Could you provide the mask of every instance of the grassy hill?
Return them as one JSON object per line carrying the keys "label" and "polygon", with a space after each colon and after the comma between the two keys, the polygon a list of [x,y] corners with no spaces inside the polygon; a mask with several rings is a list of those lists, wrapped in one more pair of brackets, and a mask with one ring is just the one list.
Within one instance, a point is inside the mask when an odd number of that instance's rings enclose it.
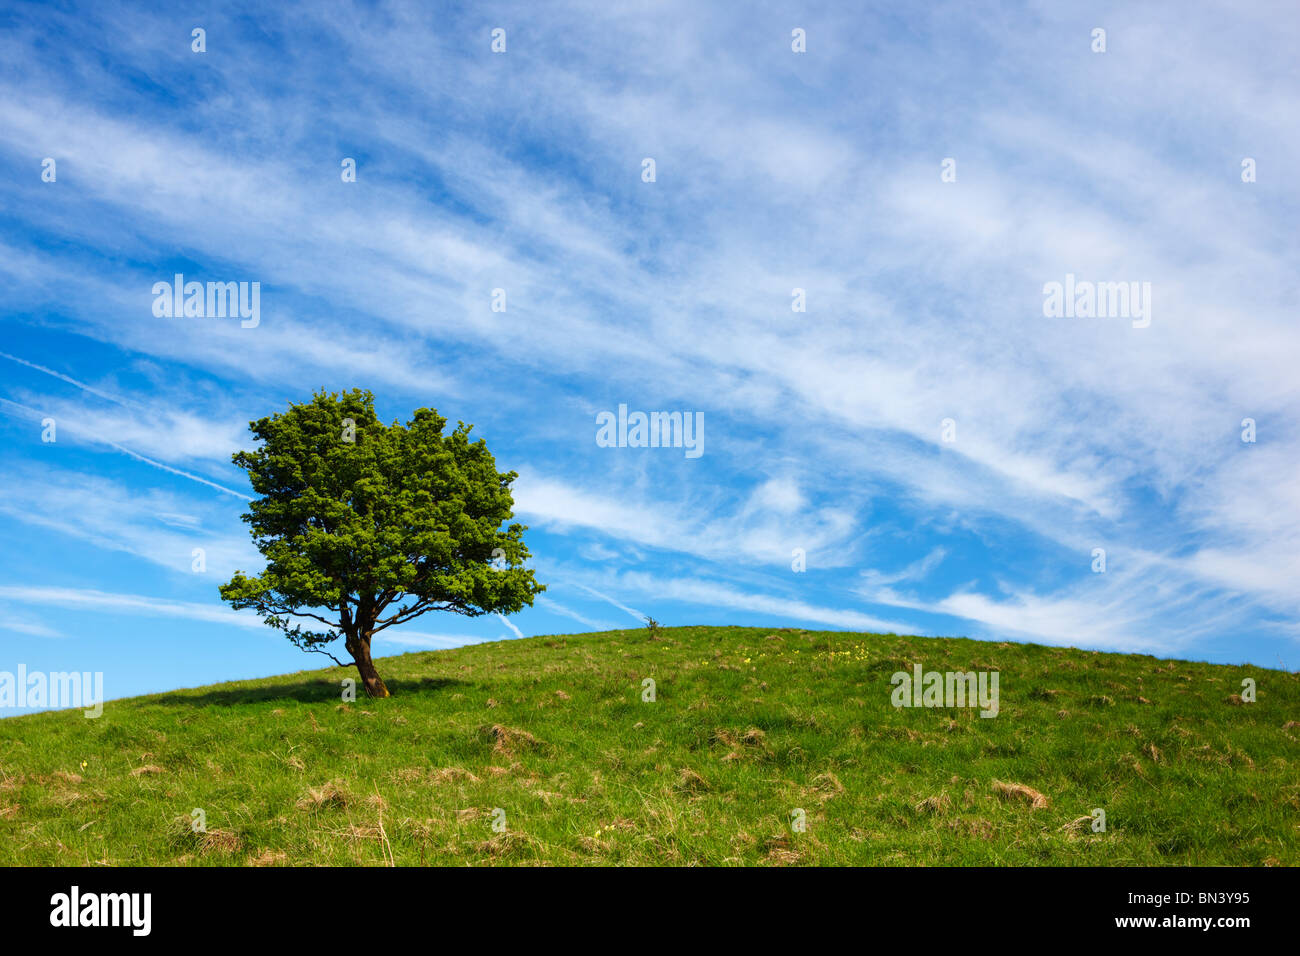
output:
{"label": "grassy hill", "polygon": [[[379,660],[393,699],[340,703],[340,680],[356,673],[336,668],[110,702],[99,719],[84,719],[79,711],[20,716],[0,722],[0,864],[386,865],[451,864],[1294,864],[1300,861],[1300,677],[1292,673],[1025,645],[786,629],[683,627],[650,638],[645,630],[524,639]],[[928,670],[999,670],[1000,714],[987,720],[975,709],[894,709],[890,676],[919,662]],[[1242,678],[1257,680],[1258,702],[1240,703]],[[1089,827],[1094,807],[1107,813],[1104,834]],[[205,834],[189,826],[196,807],[206,814]],[[645,677],[656,682],[656,701],[641,700]],[[805,832],[791,830],[795,810],[804,810]],[[506,831],[493,831],[495,809],[504,810]]]}

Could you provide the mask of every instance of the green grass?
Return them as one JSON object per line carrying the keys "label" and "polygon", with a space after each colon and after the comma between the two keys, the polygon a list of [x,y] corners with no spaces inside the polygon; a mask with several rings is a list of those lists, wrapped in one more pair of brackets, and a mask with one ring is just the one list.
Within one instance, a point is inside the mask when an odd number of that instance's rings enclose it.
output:
{"label": "green grass", "polygon": [[[868,864],[1291,865],[1300,860],[1300,775],[1297,770],[1300,676],[1282,671],[1191,663],[1027,645],[785,629],[684,627],[650,640],[644,630],[527,639],[381,659],[377,664],[394,697],[341,704],[340,681],[354,671],[335,668],[110,702],[97,720],[73,710],[0,720],[0,865],[130,865],[709,864]],[[894,709],[890,676],[916,662],[930,670],[999,670],[1001,714],[986,720],[974,709]],[[995,792],[994,781],[1026,785],[1046,796],[1046,808]],[[1234,702],[1245,676],[1258,682],[1257,703]],[[1076,822],[1096,808],[1106,810],[1106,832]],[[192,809],[206,813],[206,834],[190,828]],[[642,680],[657,683],[657,701],[642,702]],[[505,811],[506,832],[493,832],[493,809]],[[796,808],[805,813],[805,832],[790,827]]]}

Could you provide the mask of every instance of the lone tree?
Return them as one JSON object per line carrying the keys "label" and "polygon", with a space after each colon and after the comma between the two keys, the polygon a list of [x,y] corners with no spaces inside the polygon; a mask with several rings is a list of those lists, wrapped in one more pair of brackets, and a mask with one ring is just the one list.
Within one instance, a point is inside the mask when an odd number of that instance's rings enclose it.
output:
{"label": "lone tree", "polygon": [[[511,484],[516,472],[499,473],[484,441],[469,441],[470,425],[461,424],[444,436],[446,419],[430,408],[417,409],[408,423],[385,426],[376,416],[371,392],[357,389],[341,394],[318,392],[308,404],[290,404],[287,411],[249,423],[260,448],[235,454],[232,461],[247,471],[257,498],[243,517],[268,564],[256,578],[238,572],[220,588],[221,597],[238,609],[253,608],[304,651],[323,653],[342,666],[355,665],[369,697],[390,696],[371,660],[373,635],[435,609],[472,616],[517,612],[544,589],[522,565],[528,557],[520,523],[501,528],[512,516]],[[342,662],[324,647],[341,637],[352,661]]]}

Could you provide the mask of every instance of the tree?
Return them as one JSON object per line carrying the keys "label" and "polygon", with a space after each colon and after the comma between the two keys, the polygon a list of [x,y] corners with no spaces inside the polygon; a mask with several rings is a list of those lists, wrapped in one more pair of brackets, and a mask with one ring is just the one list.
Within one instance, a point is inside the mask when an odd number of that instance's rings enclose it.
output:
{"label": "tree", "polygon": [[[472,616],[517,612],[544,589],[522,565],[530,555],[522,540],[523,524],[502,525],[512,517],[514,472],[499,473],[484,441],[469,441],[472,426],[462,423],[444,436],[446,419],[430,408],[417,409],[407,423],[386,426],[376,417],[372,393],[358,389],[341,394],[318,392],[308,404],[289,404],[288,411],[250,422],[250,430],[261,446],[234,454],[233,462],[247,471],[257,497],[244,517],[267,567],[255,578],[238,571],[219,591],[236,609],[253,609],[303,651],[323,653],[342,666],[355,665],[369,697],[390,696],[371,660],[373,635],[435,609]],[[351,662],[341,661],[324,647],[342,637]]]}

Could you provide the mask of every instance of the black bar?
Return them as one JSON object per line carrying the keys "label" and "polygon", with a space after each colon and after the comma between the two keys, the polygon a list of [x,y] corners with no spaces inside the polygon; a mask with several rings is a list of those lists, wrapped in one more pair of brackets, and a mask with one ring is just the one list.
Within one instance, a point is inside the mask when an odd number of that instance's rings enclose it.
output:
{"label": "black bar", "polygon": [[[862,940],[884,938],[934,943],[1119,939],[1176,940],[1182,946],[1195,937],[1228,947],[1262,933],[1273,939],[1294,925],[1295,878],[1287,869],[1171,868],[1041,868],[716,869],[468,868],[459,869],[309,868],[69,868],[0,870],[0,912],[8,940],[113,939],[125,942],[225,943],[362,944],[376,931],[394,945],[406,926],[425,925],[441,934],[458,922],[475,934],[488,929],[494,946],[513,931],[541,943],[540,933],[623,922],[634,937],[667,942],[674,926],[695,926],[698,935],[763,936],[769,931],[847,930]],[[82,905],[93,894],[149,894],[149,933],[136,936],[126,909],[118,927],[52,926],[56,894],[70,895],[75,885]],[[1118,925],[1133,918],[1154,918],[1153,925]],[[1177,921],[1210,919],[1209,928]]]}

